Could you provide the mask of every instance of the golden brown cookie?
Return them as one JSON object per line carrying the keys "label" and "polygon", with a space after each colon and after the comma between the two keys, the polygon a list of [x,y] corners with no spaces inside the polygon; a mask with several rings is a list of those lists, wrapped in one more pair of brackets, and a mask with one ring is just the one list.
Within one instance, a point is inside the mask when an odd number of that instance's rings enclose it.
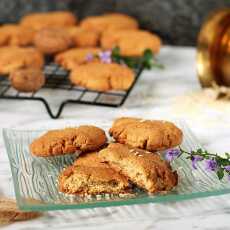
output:
{"label": "golden brown cookie", "polygon": [[109,29],[137,29],[138,27],[138,21],[133,18],[127,15],[118,13],[109,13],[111,14],[106,14],[98,16],[92,16],[88,17],[81,21],[81,22],[80,26],[83,28],[96,31],[100,33]]}
{"label": "golden brown cookie", "polygon": [[21,26],[14,24],[7,24],[0,27],[0,45],[3,46],[9,45],[20,46],[27,46],[32,44],[35,35],[35,31],[34,30],[29,28],[25,28]]}
{"label": "golden brown cookie", "polygon": [[21,221],[26,220],[33,219],[42,215],[36,212],[24,212],[19,210],[16,203],[13,199],[5,198],[1,197],[3,198],[0,198],[0,225],[5,224],[16,221]]}
{"label": "golden brown cookie", "polygon": [[64,193],[71,194],[89,194],[93,195],[100,194],[116,194],[125,193],[129,192],[129,184],[127,179],[123,176],[116,172],[112,169],[107,167],[93,167],[82,165],[73,165],[75,166],[70,166],[61,173],[59,177],[59,190]]}
{"label": "golden brown cookie", "polygon": [[141,30],[109,30],[105,32],[104,32],[101,38],[101,44],[102,48],[107,49],[111,49],[114,47],[119,47],[120,49],[121,55],[126,56],[142,56],[144,52],[146,49],[150,49],[153,53],[158,53],[160,49],[161,45],[161,41],[159,37],[158,36],[147,31]]}
{"label": "golden brown cookie", "polygon": [[116,90],[126,90],[130,87],[134,80],[134,73],[130,68],[114,63],[109,64],[98,62],[91,62],[86,64],[78,66],[74,68],[70,75],[70,79],[73,84],[78,85],[84,87],[88,89],[101,91]]}
{"label": "golden brown cookie", "polygon": [[67,33],[69,33],[72,39],[74,45],[78,47],[95,47],[98,45],[99,41],[99,33],[98,33],[95,31],[85,29],[80,27],[74,26],[72,27],[70,27],[66,28]]}
{"label": "golden brown cookie", "polygon": [[153,120],[144,120],[136,118],[132,118],[126,117],[128,118],[120,118],[115,120],[112,127],[109,131],[110,135],[118,142],[123,144],[127,144],[131,146],[152,151],[162,150],[174,147],[181,144],[183,135],[181,130],[176,126],[172,123],[167,121]]}
{"label": "golden brown cookie", "polygon": [[40,69],[30,68],[22,68],[24,69],[19,69],[12,71],[9,78],[11,83],[12,87],[21,92],[35,92],[41,88],[45,83],[45,77],[43,73]]}
{"label": "golden brown cookie", "polygon": [[111,143],[108,147],[104,149],[99,152],[99,157],[103,160],[107,162],[113,168],[118,172],[124,175],[130,179],[133,183],[151,193],[162,191],[170,191],[173,187],[177,185],[177,176],[176,172],[173,172],[169,164],[165,161],[156,153],[152,153],[145,150],[134,148],[129,147],[118,143]]}
{"label": "golden brown cookie", "polygon": [[65,27],[75,25],[77,21],[76,16],[70,12],[66,11],[56,11],[52,12],[48,12],[32,13],[27,15],[21,18],[20,25],[31,28],[37,31],[41,29],[47,28],[60,27]]}
{"label": "golden brown cookie", "polygon": [[49,131],[40,137],[36,139],[31,143],[30,148],[31,153],[36,156],[46,157],[60,155],[68,154],[72,154],[78,151],[86,152],[87,151],[93,151],[98,149],[106,143],[107,139],[104,131],[98,127],[92,126],[80,126],[75,128],[69,128]]}
{"label": "golden brown cookie", "polygon": [[43,67],[44,63],[44,58],[42,54],[37,50],[33,48],[25,48],[13,46],[6,46],[0,48],[0,74],[8,74],[17,69],[22,68],[28,67],[37,68],[39,69]]}
{"label": "golden brown cookie", "polygon": [[61,53],[60,53],[55,56],[55,62],[63,67],[68,70],[75,69],[78,65],[87,63],[88,62],[87,57],[89,55],[95,55],[99,54],[100,51],[101,53],[101,49],[99,48],[74,48]]}
{"label": "golden brown cookie", "polygon": [[43,29],[38,32],[37,33],[34,39],[34,44],[38,50],[45,54],[49,54],[50,55],[67,50],[68,48],[72,46],[72,41],[71,36],[67,33],[66,33],[65,29],[57,28],[49,28],[47,29]]}

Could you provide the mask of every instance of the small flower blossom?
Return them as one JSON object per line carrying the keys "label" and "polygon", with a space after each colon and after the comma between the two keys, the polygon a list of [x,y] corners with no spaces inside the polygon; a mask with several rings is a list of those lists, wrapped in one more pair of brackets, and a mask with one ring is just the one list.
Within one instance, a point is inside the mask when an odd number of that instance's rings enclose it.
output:
{"label": "small flower blossom", "polygon": [[230,165],[228,165],[224,167],[226,171],[229,171],[230,173]]}
{"label": "small flower blossom", "polygon": [[86,56],[86,61],[91,62],[89,61],[93,61],[94,57],[92,53],[88,53]]}
{"label": "small flower blossom", "polygon": [[105,52],[100,52],[99,55],[99,57],[102,63],[107,63],[108,64],[112,62],[111,56],[112,52],[110,51],[103,51]]}
{"label": "small flower blossom", "polygon": [[206,170],[211,171],[216,171],[217,170],[217,166],[218,166],[216,161],[212,159],[208,159],[210,160],[206,160]]}
{"label": "small flower blossom", "polygon": [[191,157],[192,163],[192,165],[193,169],[197,169],[197,163],[198,161],[202,161],[203,159],[204,158],[198,155],[195,155]]}
{"label": "small flower blossom", "polygon": [[172,150],[168,150],[166,153],[166,158],[168,161],[172,161],[177,158],[180,154],[181,153],[179,149],[170,149]]}

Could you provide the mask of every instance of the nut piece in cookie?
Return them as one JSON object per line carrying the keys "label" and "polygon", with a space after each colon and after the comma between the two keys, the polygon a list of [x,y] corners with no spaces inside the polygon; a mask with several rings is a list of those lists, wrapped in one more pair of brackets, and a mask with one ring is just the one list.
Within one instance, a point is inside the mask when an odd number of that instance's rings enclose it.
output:
{"label": "nut piece in cookie", "polygon": [[153,53],[158,53],[160,49],[161,45],[161,41],[159,37],[158,36],[147,31],[141,30],[109,30],[104,32],[101,38],[101,44],[102,48],[107,49],[111,49],[116,46],[120,48],[121,55],[126,56],[142,56],[144,52],[146,49],[150,49]]}
{"label": "nut piece in cookie", "polygon": [[20,221],[32,219],[39,217],[42,214],[40,214],[36,212],[24,212],[19,210],[15,201],[11,199],[1,197],[0,200],[0,225],[3,224],[7,224],[16,221]]}
{"label": "nut piece in cookie", "polygon": [[96,55],[100,53],[102,49],[98,48],[73,48],[61,53],[60,53],[55,56],[55,62],[60,65],[66,69],[67,69],[69,70],[77,68],[75,67],[82,64],[88,63],[87,56],[90,55]]}
{"label": "nut piece in cookie", "polygon": [[115,171],[111,168],[105,163],[101,162],[100,158],[98,157],[98,153],[94,152],[95,153],[88,153],[85,155],[79,157],[75,162],[73,166],[70,166],[61,173],[59,177],[59,191],[70,194],[101,194],[106,193],[113,194],[126,193],[130,191],[128,179],[122,175]]}
{"label": "nut piece in cookie", "polygon": [[0,48],[0,74],[8,74],[17,69],[22,68],[30,67],[39,69],[43,67],[44,63],[44,58],[42,54],[37,50],[33,48],[25,48],[13,46],[6,46]]}
{"label": "nut piece in cookie", "polygon": [[85,29],[80,27],[74,26],[73,27],[69,27],[65,29],[70,35],[72,39],[74,45],[78,47],[95,47],[98,45],[99,41],[99,33],[98,33],[95,31]]}
{"label": "nut piece in cookie", "polygon": [[106,14],[98,16],[92,16],[88,17],[81,21],[81,22],[80,26],[83,28],[96,31],[100,33],[106,30],[111,29],[137,29],[138,27],[138,21],[133,18],[127,15],[118,13],[109,13],[111,14]]}
{"label": "nut piece in cookie", "polygon": [[67,50],[72,44],[72,40],[70,35],[63,29],[59,28],[51,28],[47,29],[43,29],[38,32],[37,33],[34,39],[34,44],[38,50],[45,54],[49,54],[50,55]]}
{"label": "nut piece in cookie", "polygon": [[73,84],[78,85],[84,87],[88,89],[101,91],[116,90],[127,90],[132,84],[134,80],[134,73],[130,68],[114,63],[109,64],[97,62],[91,62],[86,64],[78,66],[74,68],[70,75],[70,80]]}
{"label": "nut piece in cookie", "polygon": [[130,146],[148,150],[148,151],[152,151],[163,150],[174,147],[181,144],[183,135],[181,130],[177,126],[172,123],[167,121],[155,120],[144,120],[136,118],[132,118],[126,117],[128,118],[120,118],[115,120],[112,126],[109,131],[110,135],[118,142],[124,144],[130,145]]}
{"label": "nut piece in cookie", "polygon": [[134,148],[129,147],[118,143],[111,143],[108,147],[104,149],[99,152],[99,157],[103,160],[107,162],[113,168],[118,172],[124,175],[130,179],[133,183],[151,193],[155,193],[161,191],[169,191],[173,189],[173,187],[177,185],[177,176],[176,172],[173,172],[169,164],[165,161],[156,153],[152,153],[145,150]]}
{"label": "nut piece in cookie", "polygon": [[74,128],[69,128],[49,131],[40,137],[36,139],[31,143],[30,148],[31,153],[36,156],[45,157],[75,153],[76,151],[80,151],[84,152],[97,150],[105,144],[107,140],[105,133],[102,129],[94,126],[81,126]]}
{"label": "nut piece in cookie", "polygon": [[31,28],[37,31],[41,29],[47,28],[60,27],[72,26],[76,24],[77,20],[75,15],[70,12],[66,11],[56,11],[52,12],[48,12],[34,13],[28,14],[21,19],[20,24],[22,26]]}
{"label": "nut piece in cookie", "polygon": [[0,45],[3,46],[9,45],[20,46],[27,46],[33,44],[33,40],[35,35],[35,31],[34,30],[29,28],[25,28],[21,26],[14,24],[6,24],[0,27],[0,37],[1,37],[0,41]]}
{"label": "nut piece in cookie", "polygon": [[35,92],[39,90],[45,83],[45,77],[43,73],[40,69],[30,68],[26,68],[22,69],[19,69],[12,71],[9,78],[11,83],[12,87],[21,92]]}

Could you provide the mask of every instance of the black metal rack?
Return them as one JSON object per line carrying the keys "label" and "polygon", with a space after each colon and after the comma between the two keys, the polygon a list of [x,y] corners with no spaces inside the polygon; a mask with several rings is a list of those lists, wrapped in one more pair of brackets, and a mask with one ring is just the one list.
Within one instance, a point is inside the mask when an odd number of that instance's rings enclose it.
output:
{"label": "black metal rack", "polygon": [[[31,93],[22,93],[17,91],[12,88],[10,83],[7,77],[0,77],[0,99],[23,100],[28,100],[39,101],[43,103],[47,111],[51,118],[55,119],[59,118],[62,112],[64,107],[68,104],[72,103],[81,104],[103,106],[114,107],[118,107],[123,105],[137,81],[143,69],[141,66],[135,70],[136,73],[134,81],[130,88],[126,91],[114,91],[102,92],[91,90],[86,89],[81,87],[75,86],[71,84],[68,78],[69,72],[56,64],[52,62],[45,65],[44,69],[44,73],[46,77],[46,83],[41,90]],[[42,89],[59,90],[65,91],[67,94],[71,92],[71,94],[68,99],[62,100],[59,105],[58,111],[54,114],[46,98],[46,95],[41,94]]]}

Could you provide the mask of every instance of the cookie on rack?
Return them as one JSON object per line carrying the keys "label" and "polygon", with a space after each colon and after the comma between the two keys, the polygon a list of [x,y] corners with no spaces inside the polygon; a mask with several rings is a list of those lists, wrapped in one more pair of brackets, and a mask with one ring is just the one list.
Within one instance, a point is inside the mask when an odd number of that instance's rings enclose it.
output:
{"label": "cookie on rack", "polygon": [[144,52],[146,49],[150,49],[153,53],[158,53],[160,49],[161,45],[161,39],[156,35],[147,31],[141,30],[128,30],[125,29],[121,30],[111,30],[105,31],[102,35],[101,40],[101,44],[102,48],[107,49],[111,49],[114,47],[119,47],[121,55],[126,56],[142,56]]}
{"label": "cookie on rack", "polygon": [[23,68],[21,69],[17,69],[11,72],[9,79],[10,79],[11,85],[14,88],[20,92],[35,92],[39,90],[45,83],[45,77],[42,71],[42,70],[34,68]]}
{"label": "cookie on rack", "polygon": [[110,134],[117,142],[150,151],[164,150],[170,148],[174,147],[181,144],[183,135],[181,130],[175,125],[171,122],[159,120],[145,120],[137,118],[123,117],[124,118],[119,118],[115,120],[112,126],[109,131]]}
{"label": "cookie on rack", "polygon": [[43,67],[44,63],[44,58],[43,56],[37,49],[33,48],[29,48],[13,46],[3,46],[5,47],[0,47],[0,74],[5,75],[9,74],[13,71],[17,69],[29,67],[40,69]]}
{"label": "cookie on rack", "polygon": [[64,68],[70,70],[74,69],[79,65],[84,64],[89,62],[88,57],[88,56],[92,57],[90,56],[98,55],[102,50],[99,48],[73,48],[66,51],[60,53],[55,56],[55,62],[60,65]]}
{"label": "cookie on rack", "polygon": [[69,27],[65,29],[70,35],[72,39],[74,46],[79,47],[95,47],[98,45],[99,41],[99,33],[95,31],[91,30],[89,30],[76,26],[72,26],[74,27]]}
{"label": "cookie on rack", "polygon": [[0,46],[14,45],[15,46],[27,46],[33,44],[33,40],[35,35],[35,31],[33,29],[27,28],[14,24],[6,24],[0,27]]}
{"label": "cookie on rack", "polygon": [[21,26],[31,28],[37,31],[41,29],[48,28],[59,27],[63,27],[72,26],[76,24],[77,23],[77,19],[75,15],[72,13],[68,11],[55,11],[51,12],[46,12],[34,13],[28,14],[21,19],[20,24]]}
{"label": "cookie on rack", "polygon": [[137,20],[130,16],[124,14],[116,13],[109,13],[107,14],[106,14],[98,16],[91,16],[86,18],[81,21],[80,26],[83,28],[96,31],[100,33],[109,29],[137,29],[139,26]]}
{"label": "cookie on rack", "polygon": [[77,151],[85,152],[92,151],[96,150],[100,148],[106,143],[107,139],[104,131],[98,127],[92,126],[81,126],[74,128],[68,128],[48,131],[48,132],[33,141],[30,146],[30,150],[33,155],[43,157],[47,157],[68,154],[73,154]]}
{"label": "cookie on rack", "polygon": [[100,91],[119,90],[125,90],[129,89],[132,84],[134,80],[134,71],[129,68],[125,66],[120,65],[116,63],[110,63],[110,64],[98,62],[89,62],[89,63],[75,67],[72,71],[70,75],[70,80],[73,84],[78,85],[84,87],[88,89]]}
{"label": "cookie on rack", "polygon": [[88,153],[79,157],[75,162],[74,165],[70,166],[62,172],[59,177],[59,190],[64,193],[71,194],[88,194],[92,195],[101,194],[115,194],[126,193],[130,192],[130,185],[127,178],[114,170],[107,165],[107,164],[102,162],[98,156],[98,151],[93,153]]}
{"label": "cookie on rack", "polygon": [[166,161],[161,158],[159,154],[150,152],[143,150],[135,148],[129,147],[125,145],[117,143],[111,143],[108,147],[104,149],[99,152],[99,156],[102,160],[106,162],[115,170],[128,178],[132,182],[139,187],[144,189],[150,193],[154,193],[162,191],[169,191],[173,189],[173,187],[177,185],[177,173],[172,171],[171,167]]}
{"label": "cookie on rack", "polygon": [[47,29],[43,29],[37,32],[37,33],[34,39],[34,44],[37,49],[41,52],[45,54],[50,55],[67,50],[67,49],[73,45],[71,36],[67,33],[66,34],[66,30],[61,28],[49,28]]}

